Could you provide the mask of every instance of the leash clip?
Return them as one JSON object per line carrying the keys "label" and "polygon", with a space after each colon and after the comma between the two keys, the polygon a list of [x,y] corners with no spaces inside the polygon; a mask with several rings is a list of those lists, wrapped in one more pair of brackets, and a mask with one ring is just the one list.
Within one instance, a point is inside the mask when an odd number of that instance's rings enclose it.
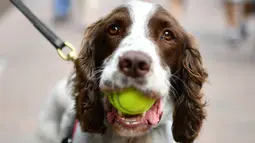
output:
{"label": "leash clip", "polygon": [[[68,42],[64,42],[64,46],[61,48],[57,48],[57,51],[59,55],[63,60],[70,61],[75,61],[77,57],[76,51],[74,47]],[[70,51],[66,54],[65,55],[63,51],[62,51],[65,47],[69,49]]]}

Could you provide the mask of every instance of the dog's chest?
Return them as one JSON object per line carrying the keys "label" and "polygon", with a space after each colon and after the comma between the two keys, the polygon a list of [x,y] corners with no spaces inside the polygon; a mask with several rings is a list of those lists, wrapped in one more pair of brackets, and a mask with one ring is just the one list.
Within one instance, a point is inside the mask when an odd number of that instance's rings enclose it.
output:
{"label": "dog's chest", "polygon": [[129,138],[118,137],[112,134],[112,132],[109,132],[102,136],[103,135],[84,133],[82,133],[80,129],[78,129],[75,135],[73,143],[175,143],[173,140],[171,132],[170,133],[167,129],[167,126],[165,126],[155,129],[150,133],[146,135],[140,137],[132,138],[133,139]]}

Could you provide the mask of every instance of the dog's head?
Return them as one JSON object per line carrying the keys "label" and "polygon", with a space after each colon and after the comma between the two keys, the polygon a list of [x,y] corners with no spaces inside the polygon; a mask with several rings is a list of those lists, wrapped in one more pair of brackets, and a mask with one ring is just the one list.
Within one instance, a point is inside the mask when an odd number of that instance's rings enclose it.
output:
{"label": "dog's head", "polygon": [[[74,95],[76,99],[76,107],[77,117],[84,131],[94,133],[104,133],[108,125],[112,127],[115,132],[121,136],[141,136],[160,124],[164,123],[168,120],[173,120],[172,131],[175,140],[179,142],[192,142],[197,136],[200,130],[205,114],[201,90],[202,86],[205,81],[207,74],[202,66],[201,56],[191,37],[187,34],[173,17],[159,5],[135,1],[117,8],[108,15],[87,28],[81,50],[78,58],[75,64],[76,74],[74,90]],[[152,108],[142,115],[129,116],[116,111],[109,103],[108,99],[104,96],[102,96],[102,92],[120,90],[131,87],[136,88],[145,94],[143,95],[157,99]]]}

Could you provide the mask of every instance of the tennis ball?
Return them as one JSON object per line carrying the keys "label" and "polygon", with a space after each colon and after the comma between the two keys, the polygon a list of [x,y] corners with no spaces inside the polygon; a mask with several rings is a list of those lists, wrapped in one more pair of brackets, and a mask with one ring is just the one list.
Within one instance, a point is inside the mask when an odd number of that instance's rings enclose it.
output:
{"label": "tennis ball", "polygon": [[126,89],[120,92],[107,93],[106,95],[107,95],[110,102],[115,108],[123,113],[130,115],[132,115],[141,114],[150,109],[153,104],[154,104],[155,101],[156,100],[149,97],[144,96],[141,92],[135,89],[131,88],[127,89]]}

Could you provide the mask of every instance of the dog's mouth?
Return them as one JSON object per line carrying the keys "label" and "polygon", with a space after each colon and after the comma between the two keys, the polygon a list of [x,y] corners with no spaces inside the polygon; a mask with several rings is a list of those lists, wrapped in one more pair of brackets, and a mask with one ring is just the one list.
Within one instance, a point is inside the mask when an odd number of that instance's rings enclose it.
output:
{"label": "dog's mouth", "polygon": [[129,129],[133,129],[141,127],[144,129],[148,129],[149,127],[154,126],[158,124],[161,118],[163,112],[162,109],[162,99],[157,99],[150,109],[142,114],[132,115],[128,115],[121,112],[114,108],[110,103],[108,99],[106,99],[106,103],[108,107],[107,112],[107,118],[108,122],[115,125],[120,126],[123,128]]}

